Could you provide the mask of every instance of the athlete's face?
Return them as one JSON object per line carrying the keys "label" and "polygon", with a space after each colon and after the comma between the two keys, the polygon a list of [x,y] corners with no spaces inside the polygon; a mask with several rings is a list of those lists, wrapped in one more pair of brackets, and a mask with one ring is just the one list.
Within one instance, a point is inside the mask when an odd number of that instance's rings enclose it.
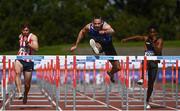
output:
{"label": "athlete's face", "polygon": [[101,30],[101,28],[102,24],[103,24],[101,19],[94,19],[93,21],[93,25],[95,30]]}
{"label": "athlete's face", "polygon": [[24,36],[28,36],[29,34],[29,28],[25,27],[26,28],[22,29],[22,35]]}
{"label": "athlete's face", "polygon": [[157,31],[153,28],[152,27],[149,31],[149,36],[152,37],[156,37],[157,35]]}

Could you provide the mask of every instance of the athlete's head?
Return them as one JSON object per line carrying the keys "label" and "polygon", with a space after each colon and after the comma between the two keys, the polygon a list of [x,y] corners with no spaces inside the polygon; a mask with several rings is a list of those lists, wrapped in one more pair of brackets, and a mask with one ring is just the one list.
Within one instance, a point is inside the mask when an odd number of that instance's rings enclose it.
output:
{"label": "athlete's head", "polygon": [[94,29],[97,30],[101,30],[103,23],[103,21],[101,17],[94,17],[92,22],[93,24]]}
{"label": "athlete's head", "polygon": [[148,27],[149,38],[150,37],[156,37],[158,33],[158,29],[156,25],[152,25]]}
{"label": "athlete's head", "polygon": [[21,27],[22,35],[24,36],[28,36],[30,32],[30,28],[29,24],[23,24]]}

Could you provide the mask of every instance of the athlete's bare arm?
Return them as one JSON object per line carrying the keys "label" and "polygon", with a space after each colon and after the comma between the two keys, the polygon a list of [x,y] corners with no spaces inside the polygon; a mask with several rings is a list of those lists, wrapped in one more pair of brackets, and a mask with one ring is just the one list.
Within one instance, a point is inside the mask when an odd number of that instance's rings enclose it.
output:
{"label": "athlete's bare arm", "polygon": [[159,53],[162,52],[163,44],[163,40],[164,39],[160,38],[157,40],[157,44],[155,44],[157,45],[153,44],[155,51],[155,52]]}
{"label": "athlete's bare arm", "polygon": [[142,36],[136,35],[138,36],[133,36],[122,39],[121,42],[124,42],[122,43],[132,40],[144,41],[147,40],[148,37],[146,36]]}
{"label": "athlete's bare arm", "polygon": [[33,34],[32,37],[32,42],[31,43],[27,43],[27,45],[33,49],[33,50],[38,51],[39,47],[38,43],[38,39],[36,35]]}
{"label": "athlete's bare arm", "polygon": [[86,34],[89,30],[90,24],[87,24],[86,26],[81,29],[78,35],[76,42],[74,46],[72,46],[70,50],[73,51],[77,48],[78,45],[81,40]]}
{"label": "athlete's bare arm", "polygon": [[103,26],[102,30],[99,31],[100,34],[110,34],[111,35],[115,33],[114,29],[108,24],[107,23]]}

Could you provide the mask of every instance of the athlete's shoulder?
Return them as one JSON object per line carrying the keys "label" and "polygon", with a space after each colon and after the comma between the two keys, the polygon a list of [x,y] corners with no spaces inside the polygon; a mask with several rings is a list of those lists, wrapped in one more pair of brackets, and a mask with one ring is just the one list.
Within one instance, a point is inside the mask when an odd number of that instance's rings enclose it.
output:
{"label": "athlete's shoulder", "polygon": [[87,29],[91,29],[90,28],[92,25],[92,23],[89,23],[85,25],[86,30]]}
{"label": "athlete's shoulder", "polygon": [[106,27],[111,25],[109,24],[105,21],[103,21],[103,26]]}
{"label": "athlete's shoulder", "polygon": [[106,29],[112,28],[110,24],[108,24],[105,20],[103,23],[103,28]]}
{"label": "athlete's shoulder", "polygon": [[37,39],[38,38],[35,34],[31,33],[31,38],[33,39]]}
{"label": "athlete's shoulder", "polygon": [[19,38],[23,37],[22,36],[22,34],[19,34]]}
{"label": "athlete's shoulder", "polygon": [[163,37],[157,37],[157,40],[163,40]]}
{"label": "athlete's shoulder", "polygon": [[83,29],[81,30],[88,31],[90,30],[91,23],[87,24],[83,27]]}
{"label": "athlete's shoulder", "polygon": [[162,37],[158,37],[157,40],[158,42],[163,43],[163,38]]}

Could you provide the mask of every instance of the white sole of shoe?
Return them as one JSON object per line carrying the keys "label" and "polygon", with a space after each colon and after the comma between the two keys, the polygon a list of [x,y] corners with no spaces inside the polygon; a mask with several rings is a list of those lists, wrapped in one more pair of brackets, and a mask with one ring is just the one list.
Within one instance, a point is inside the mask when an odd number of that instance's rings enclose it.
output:
{"label": "white sole of shoe", "polygon": [[147,104],[146,109],[151,109],[151,107],[152,106],[148,105]]}
{"label": "white sole of shoe", "polygon": [[92,39],[90,39],[89,43],[92,48],[96,54],[99,54],[99,51],[97,47],[96,48],[96,44],[94,40]]}
{"label": "white sole of shoe", "polygon": [[16,96],[18,99],[22,99],[23,97],[24,96],[20,93],[21,94],[17,94]]}

